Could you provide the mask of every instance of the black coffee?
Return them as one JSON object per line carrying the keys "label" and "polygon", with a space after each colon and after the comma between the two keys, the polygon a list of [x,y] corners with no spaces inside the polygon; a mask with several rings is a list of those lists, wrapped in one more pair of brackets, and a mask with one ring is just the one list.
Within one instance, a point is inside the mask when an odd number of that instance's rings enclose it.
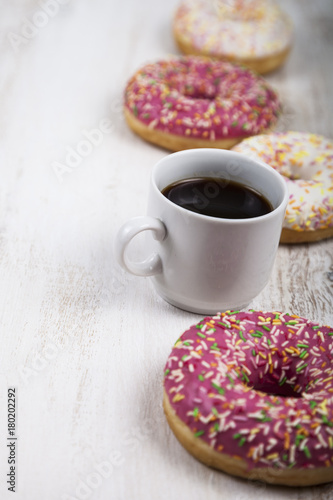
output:
{"label": "black coffee", "polygon": [[219,178],[205,178],[193,178],[181,180],[171,184],[162,190],[162,194],[172,202],[188,210],[205,215],[219,218],[238,219],[259,217],[270,212],[274,209],[270,202],[261,194],[252,188],[236,182]]}

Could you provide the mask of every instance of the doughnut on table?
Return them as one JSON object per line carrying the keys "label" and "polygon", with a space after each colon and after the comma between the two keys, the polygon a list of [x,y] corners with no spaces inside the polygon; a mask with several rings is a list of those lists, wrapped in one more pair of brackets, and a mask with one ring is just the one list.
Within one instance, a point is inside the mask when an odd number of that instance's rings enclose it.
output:
{"label": "doughnut on table", "polygon": [[[171,21],[178,2],[138,2],[50,0],[22,2],[1,2],[1,85],[0,188],[0,266],[1,328],[0,455],[0,500],[62,500],[103,499],[217,500],[223,497],[238,500],[328,500],[333,497],[333,483],[314,487],[292,488],[272,486],[233,477],[200,464],[181,447],[169,428],[162,409],[164,364],[176,339],[201,317],[172,307],[156,295],[149,281],[127,275],[117,266],[112,253],[113,239],[120,225],[130,217],[145,213],[151,167],[169,152],[144,142],[127,127],[122,112],[122,94],[129,77],[144,64],[178,52],[172,37]],[[333,138],[333,103],[331,97],[333,78],[331,68],[333,7],[331,0],[284,0],[280,2],[296,26],[294,45],[283,67],[265,77],[278,92],[285,108],[276,129],[309,132]],[[333,238],[316,243],[280,246],[270,283],[250,306],[265,311],[282,310],[333,326]],[[8,391],[11,387],[16,389],[16,435],[7,441],[8,421]],[[15,496],[8,488],[5,477],[11,472],[8,457],[13,440],[17,461],[15,465]],[[136,258],[144,254],[143,241],[139,237],[131,251]]]}

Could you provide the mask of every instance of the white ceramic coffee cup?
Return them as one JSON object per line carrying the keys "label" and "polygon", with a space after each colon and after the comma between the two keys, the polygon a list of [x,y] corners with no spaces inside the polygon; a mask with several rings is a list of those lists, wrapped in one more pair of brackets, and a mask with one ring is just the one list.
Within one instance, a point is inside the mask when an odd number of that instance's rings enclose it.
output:
{"label": "white ceramic coffee cup", "polygon": [[[216,149],[195,149],[170,154],[158,162],[153,169],[151,177],[147,215],[130,219],[120,228],[115,241],[115,255],[121,266],[129,272],[138,276],[150,276],[159,295],[173,305],[192,312],[204,314],[213,314],[219,311],[244,308],[262,291],[270,277],[278,246],[288,198],[287,188],[283,177],[267,164],[253,160],[239,153]],[[217,218],[196,213],[180,207],[165,197],[161,191],[173,182],[194,177],[222,178],[240,183],[256,190],[269,200],[273,208],[270,213],[253,218],[241,219]],[[130,260],[126,251],[131,240],[142,231],[150,233],[147,242],[147,259],[141,262]],[[207,190],[207,198],[213,195],[213,190]]]}

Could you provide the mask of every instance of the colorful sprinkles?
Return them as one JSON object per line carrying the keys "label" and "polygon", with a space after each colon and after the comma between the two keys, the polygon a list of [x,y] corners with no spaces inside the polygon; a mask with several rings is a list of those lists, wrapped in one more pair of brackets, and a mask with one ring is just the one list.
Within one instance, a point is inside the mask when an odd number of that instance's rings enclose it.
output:
{"label": "colorful sprinkles", "polygon": [[276,2],[269,0],[237,0],[219,1],[195,0],[183,0],[175,15],[174,24],[175,37],[188,47],[192,47],[196,52],[212,56],[249,59],[266,57],[284,51],[292,44],[292,25],[286,14],[281,10]]}
{"label": "colorful sprinkles", "polygon": [[[302,317],[279,312],[251,311],[245,312],[228,311],[204,319],[183,334],[172,351],[166,364],[164,386],[171,404],[179,418],[199,437],[216,450],[232,456],[238,455],[248,462],[248,468],[271,466],[282,469],[295,467],[300,468],[329,467],[333,465],[333,349],[332,328],[316,324]],[[219,348],[213,350],[208,347],[213,344]],[[197,337],[198,330],[205,338]]]}
{"label": "colorful sprinkles", "polygon": [[313,133],[291,132],[261,135],[247,139],[236,145],[233,150],[244,154],[248,156],[268,163],[286,178],[289,191],[289,201],[284,222],[284,227],[296,231],[313,231],[333,227],[333,141]]}
{"label": "colorful sprinkles", "polygon": [[221,139],[248,137],[266,131],[275,124],[280,112],[280,104],[276,94],[266,81],[248,69],[228,62],[216,61],[203,57],[188,56],[180,57],[175,56],[169,59],[146,65],[137,72],[128,83],[125,92],[125,108],[137,119],[149,128],[180,136],[213,141]]}

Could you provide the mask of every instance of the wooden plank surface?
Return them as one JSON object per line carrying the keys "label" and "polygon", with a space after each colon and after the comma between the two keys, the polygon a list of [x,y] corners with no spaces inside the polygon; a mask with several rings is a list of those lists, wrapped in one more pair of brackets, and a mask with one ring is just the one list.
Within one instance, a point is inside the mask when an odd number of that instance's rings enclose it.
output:
{"label": "wooden plank surface", "polygon": [[[20,500],[116,499],[222,499],[327,500],[333,498],[333,485],[310,488],[277,488],[243,481],[209,469],[197,462],[182,449],[165,423],[161,404],[163,367],[172,345],[180,333],[200,318],[196,315],[179,310],[157,298],[149,280],[128,276],[115,264],[112,250],[114,236],[120,224],[129,217],[145,213],[149,178],[152,166],[167,153],[140,140],[127,129],[121,111],[122,93],[127,80],[142,63],[176,52],[169,25],[178,1],[158,2],[150,0],[120,2],[103,0],[1,1],[0,34],[0,275],[1,377],[0,410],[0,499],[14,498],[4,480],[7,471],[6,427],[7,387],[16,386],[18,395],[17,491],[14,497]],[[282,96],[285,111],[278,129],[308,131],[333,137],[332,9],[332,0],[285,0],[281,3],[292,17],[295,25],[294,49],[284,67],[267,77]],[[333,324],[333,282],[328,278],[333,270],[333,244],[331,240],[310,245],[280,246],[271,281],[251,305],[255,308],[290,311],[324,323]],[[99,128],[98,143],[77,157],[72,156],[86,135]],[[60,176],[58,163],[71,166]]]}

